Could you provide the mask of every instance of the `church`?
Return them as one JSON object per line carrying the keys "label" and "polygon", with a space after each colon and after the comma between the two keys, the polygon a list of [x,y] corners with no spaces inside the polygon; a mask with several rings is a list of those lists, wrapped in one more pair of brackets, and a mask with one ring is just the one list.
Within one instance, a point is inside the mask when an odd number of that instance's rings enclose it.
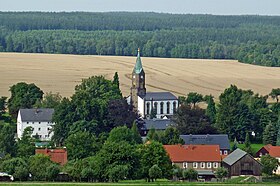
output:
{"label": "church", "polygon": [[170,92],[148,92],[146,91],[145,82],[145,73],[142,64],[140,55],[140,51],[138,48],[138,51],[136,63],[132,73],[132,83],[130,95],[128,98],[128,102],[136,109],[143,118],[150,119],[151,115],[155,116],[160,119],[168,118],[173,115],[176,110],[178,107],[178,98]]}

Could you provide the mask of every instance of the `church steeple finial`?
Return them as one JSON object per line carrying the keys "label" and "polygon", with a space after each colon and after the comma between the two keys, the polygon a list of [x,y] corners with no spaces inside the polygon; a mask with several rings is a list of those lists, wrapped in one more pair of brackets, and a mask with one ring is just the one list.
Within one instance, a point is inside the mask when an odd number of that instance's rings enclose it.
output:
{"label": "church steeple finial", "polygon": [[138,48],[138,51],[136,63],[134,68],[134,72],[137,74],[139,74],[143,69],[141,59],[140,52],[140,48]]}

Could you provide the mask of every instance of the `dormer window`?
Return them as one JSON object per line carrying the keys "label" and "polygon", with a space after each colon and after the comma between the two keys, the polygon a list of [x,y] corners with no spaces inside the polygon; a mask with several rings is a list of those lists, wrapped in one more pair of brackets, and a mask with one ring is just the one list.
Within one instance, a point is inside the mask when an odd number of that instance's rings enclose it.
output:
{"label": "dormer window", "polygon": [[143,79],[143,75],[141,75],[141,79]]}

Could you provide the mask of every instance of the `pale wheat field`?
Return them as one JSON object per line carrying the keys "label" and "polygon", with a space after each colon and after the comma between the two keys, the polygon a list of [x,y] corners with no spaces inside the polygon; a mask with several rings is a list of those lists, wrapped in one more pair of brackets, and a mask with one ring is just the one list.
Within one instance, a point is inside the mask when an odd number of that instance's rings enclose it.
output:
{"label": "pale wheat field", "polygon": [[[224,89],[230,86],[230,84],[234,84],[243,89],[251,89],[255,92],[264,95],[269,93],[271,89],[280,87],[280,68],[263,67],[239,63],[233,60],[212,60],[190,59],[151,58],[150,58],[142,57],[142,62],[146,76],[146,85],[147,91],[170,91],[177,95],[185,95],[189,92],[198,92],[204,95],[211,94],[217,98]],[[49,54],[34,54],[12,53],[0,53],[0,96],[10,96],[9,87],[18,82],[34,83],[38,86],[45,92],[58,92],[63,96],[69,97],[73,94],[75,85],[79,84],[83,78],[87,78],[94,75],[103,75],[107,78],[111,79],[116,71],[119,73],[120,85],[123,95],[128,96],[131,84],[131,74],[137,57],[103,56],[91,56],[71,55]]]}

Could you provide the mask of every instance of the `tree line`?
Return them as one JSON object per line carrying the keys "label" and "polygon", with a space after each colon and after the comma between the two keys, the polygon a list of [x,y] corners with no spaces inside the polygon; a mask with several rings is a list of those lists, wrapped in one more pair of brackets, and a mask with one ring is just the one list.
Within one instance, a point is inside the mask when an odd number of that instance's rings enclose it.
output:
{"label": "tree line", "polygon": [[189,58],[218,59],[235,59],[241,62],[266,66],[280,66],[279,58],[280,54],[280,48],[278,44],[280,40],[279,17],[275,16],[225,16],[203,15],[182,15],[147,13],[131,13],[123,12],[101,13],[84,13],[80,12],[64,13],[20,12],[0,12],[0,51],[13,52],[48,53],[100,55],[109,55],[128,56],[135,55],[135,48],[141,48],[143,56],[156,57]]}

